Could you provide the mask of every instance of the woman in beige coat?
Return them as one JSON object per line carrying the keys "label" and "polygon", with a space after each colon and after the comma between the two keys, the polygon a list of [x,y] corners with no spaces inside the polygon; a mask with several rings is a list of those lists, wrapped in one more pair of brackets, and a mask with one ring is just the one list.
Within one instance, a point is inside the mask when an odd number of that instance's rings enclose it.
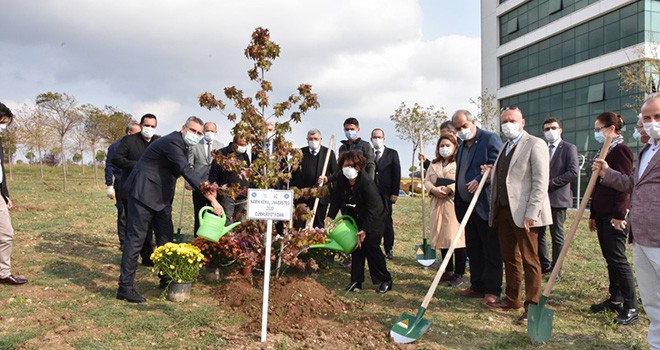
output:
{"label": "woman in beige coat", "polygon": [[[456,139],[452,134],[441,135],[437,143],[435,152],[436,158],[431,162],[424,183],[425,189],[429,191],[431,204],[431,244],[433,248],[441,250],[442,256],[446,257],[450,245],[460,225],[456,218],[454,207],[454,199],[456,168],[456,154],[458,146]],[[462,277],[465,272],[467,254],[465,247],[465,239],[461,236],[453,255],[453,259],[449,261],[446,271],[440,279],[455,287],[463,283]]]}

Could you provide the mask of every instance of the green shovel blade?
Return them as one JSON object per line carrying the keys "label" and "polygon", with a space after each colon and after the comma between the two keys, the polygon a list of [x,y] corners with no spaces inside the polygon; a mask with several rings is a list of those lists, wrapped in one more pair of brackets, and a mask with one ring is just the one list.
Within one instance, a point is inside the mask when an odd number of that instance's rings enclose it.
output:
{"label": "green shovel blade", "polygon": [[416,254],[416,258],[421,265],[425,266],[429,266],[435,262],[436,258],[436,252],[429,244],[428,246],[427,242],[425,238],[422,245],[415,245]]}
{"label": "green shovel blade", "polygon": [[391,329],[390,336],[398,343],[410,343],[417,340],[427,331],[430,326],[431,322],[422,318],[426,308],[420,307],[416,316],[411,315],[406,313],[402,314]]}
{"label": "green shovel blade", "polygon": [[527,328],[528,334],[533,344],[537,345],[545,343],[550,338],[552,331],[552,327],[554,312],[554,310],[545,308],[547,297],[542,295],[538,304],[530,304],[528,308],[528,326]]}

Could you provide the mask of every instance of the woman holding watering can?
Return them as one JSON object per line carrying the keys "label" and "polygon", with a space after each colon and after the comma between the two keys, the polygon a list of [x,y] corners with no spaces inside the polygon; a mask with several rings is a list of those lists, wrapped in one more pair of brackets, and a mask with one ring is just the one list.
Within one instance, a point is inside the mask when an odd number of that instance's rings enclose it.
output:
{"label": "woman holding watering can", "polygon": [[[630,208],[630,195],[605,186],[598,181],[593,191],[589,224],[590,231],[596,231],[603,256],[606,260],[609,279],[609,298],[600,303],[591,305],[590,310],[595,313],[608,310],[619,313],[613,322],[623,325],[630,325],[638,322],[637,301],[632,271],[626,255],[626,246],[628,231],[626,224],[627,213]],[[627,176],[632,175],[633,159],[633,153],[623,142],[621,131],[624,124],[621,116],[611,112],[604,112],[597,117],[594,126],[594,136],[601,145],[605,140],[606,136],[614,136],[604,161],[609,163],[609,167]]]}
{"label": "woman holding watering can", "polygon": [[[425,189],[429,191],[431,198],[431,244],[433,248],[441,250],[443,259],[445,259],[450,245],[460,225],[457,220],[454,208],[454,200],[456,169],[456,155],[458,144],[455,137],[449,133],[441,136],[437,143],[435,152],[436,157],[430,164],[424,183]],[[465,246],[465,238],[462,236],[447,266],[446,271],[439,281],[447,283],[451,286],[456,287],[462,284],[466,266],[467,252]],[[436,261],[438,268],[441,261]]]}
{"label": "woman holding watering can", "polygon": [[338,161],[338,167],[342,169],[343,174],[337,177],[333,191],[326,225],[331,225],[333,219],[341,208],[342,215],[349,215],[356,220],[358,229],[358,248],[352,253],[351,276],[351,282],[345,290],[350,291],[356,291],[362,288],[364,277],[365,257],[368,263],[372,283],[380,285],[376,290],[379,293],[385,293],[392,288],[392,278],[386,267],[386,261],[380,246],[384,231],[387,214],[383,200],[373,180],[363,171],[366,165],[366,158],[354,151],[348,151],[341,154]]}

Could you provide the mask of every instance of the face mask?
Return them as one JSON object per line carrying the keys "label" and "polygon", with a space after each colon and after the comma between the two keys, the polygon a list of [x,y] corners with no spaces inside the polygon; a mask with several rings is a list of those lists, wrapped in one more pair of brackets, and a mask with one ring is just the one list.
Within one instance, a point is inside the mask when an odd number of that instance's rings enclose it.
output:
{"label": "face mask", "polygon": [[315,150],[319,149],[320,145],[320,141],[308,141],[308,145],[310,149],[311,150]]}
{"label": "face mask", "polygon": [[602,144],[603,143],[604,143],[606,139],[602,131],[597,131],[599,132],[594,132],[594,137],[598,143]]}
{"label": "face mask", "polygon": [[520,127],[520,123],[507,122],[507,123],[502,124],[501,129],[504,136],[511,140],[515,139],[519,136],[521,132]]}
{"label": "face mask", "polygon": [[351,180],[356,178],[358,174],[356,169],[351,167],[344,167],[343,166],[342,171],[344,175],[347,179]]}
{"label": "face mask", "polygon": [[143,137],[148,139],[152,138],[155,134],[155,128],[151,127],[142,127],[141,134]]}
{"label": "face mask", "polygon": [[643,123],[644,129],[647,135],[654,139],[660,139],[660,122],[657,122],[653,121],[655,122]]}
{"label": "face mask", "polygon": [[188,130],[185,136],[184,137],[184,142],[189,146],[193,146],[200,142],[201,138],[202,137],[200,137],[189,130]]}
{"label": "face mask", "polygon": [[0,124],[0,131],[3,131],[7,129],[8,125],[9,124]]}
{"label": "face mask", "polygon": [[354,141],[357,136],[357,131],[355,130],[345,130],[345,135],[347,139],[352,141],[353,139]]}
{"label": "face mask", "polygon": [[237,146],[236,151],[236,153],[241,154],[245,153],[247,149],[247,146]]}
{"label": "face mask", "polygon": [[633,138],[638,142],[641,142],[641,135],[640,133],[636,128],[633,134]]}
{"label": "face mask", "polygon": [[384,139],[382,138],[372,138],[371,141],[375,149],[380,149],[383,147],[384,143]]}
{"label": "face mask", "polygon": [[213,142],[213,141],[215,137],[216,133],[214,132],[209,131],[204,133],[204,139],[209,143]]}
{"label": "face mask", "polygon": [[448,146],[442,147],[442,145],[439,149],[439,154],[444,158],[446,158],[452,155],[453,153],[453,147],[446,147]]}
{"label": "face mask", "polygon": [[559,131],[560,130],[549,130],[543,133],[546,139],[549,143],[553,143],[559,139],[560,138]]}
{"label": "face mask", "polygon": [[474,136],[470,128],[465,128],[457,131],[457,135],[461,140],[466,141],[471,140]]}

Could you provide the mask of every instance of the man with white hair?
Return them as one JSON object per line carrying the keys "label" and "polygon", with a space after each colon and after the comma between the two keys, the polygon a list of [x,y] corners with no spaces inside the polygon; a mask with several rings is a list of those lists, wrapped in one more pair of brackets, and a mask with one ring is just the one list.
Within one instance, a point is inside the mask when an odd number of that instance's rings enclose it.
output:
{"label": "man with white hair", "polygon": [[[648,342],[651,350],[660,350],[660,217],[657,213],[658,197],[660,189],[660,126],[660,93],[654,93],[646,98],[641,110],[643,127],[645,132],[650,138],[638,155],[638,165],[632,175],[628,176],[610,168],[605,160],[595,160],[593,170],[598,172],[602,184],[618,191],[632,193],[629,217],[633,235],[633,258],[635,272],[643,306],[650,320],[648,332]],[[619,230],[625,228],[625,221],[611,223]]]}

